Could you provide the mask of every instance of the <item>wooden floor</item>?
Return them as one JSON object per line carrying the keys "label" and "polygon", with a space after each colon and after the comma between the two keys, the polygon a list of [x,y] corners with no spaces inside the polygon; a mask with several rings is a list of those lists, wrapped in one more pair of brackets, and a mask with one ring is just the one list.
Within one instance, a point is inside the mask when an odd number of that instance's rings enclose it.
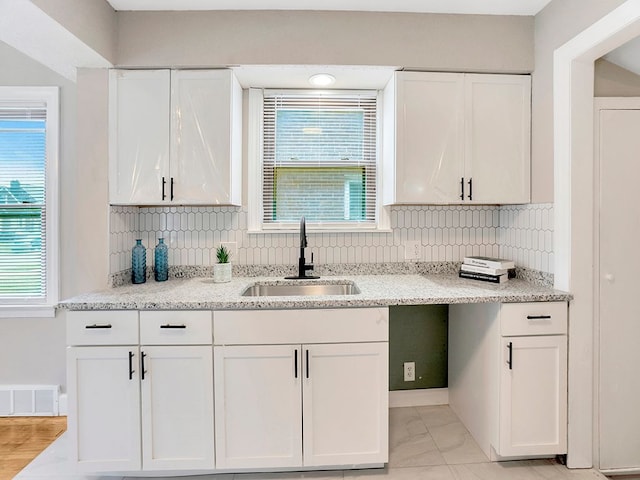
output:
{"label": "wooden floor", "polygon": [[66,430],[66,417],[0,417],[0,480],[10,480]]}

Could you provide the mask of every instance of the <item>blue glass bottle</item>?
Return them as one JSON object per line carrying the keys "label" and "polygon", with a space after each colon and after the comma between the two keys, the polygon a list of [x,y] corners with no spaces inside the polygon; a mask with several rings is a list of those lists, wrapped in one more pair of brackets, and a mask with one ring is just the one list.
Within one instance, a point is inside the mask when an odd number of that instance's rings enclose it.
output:
{"label": "blue glass bottle", "polygon": [[164,242],[164,238],[159,238],[157,246],[155,247],[154,256],[154,273],[156,281],[166,281],[168,278],[168,247]]}
{"label": "blue glass bottle", "polygon": [[142,244],[142,239],[136,239],[136,243],[132,250],[132,283],[136,284],[140,284],[146,282],[146,248]]}

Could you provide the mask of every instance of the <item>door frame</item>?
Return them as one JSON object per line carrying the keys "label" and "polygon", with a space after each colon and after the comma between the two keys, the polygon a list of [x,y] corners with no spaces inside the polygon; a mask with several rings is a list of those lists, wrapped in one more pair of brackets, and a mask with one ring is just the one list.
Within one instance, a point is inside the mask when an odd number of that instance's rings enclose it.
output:
{"label": "door frame", "polygon": [[554,257],[555,287],[572,293],[574,297],[570,304],[569,343],[568,450],[567,465],[571,468],[587,468],[593,465],[596,438],[594,434],[595,360],[595,313],[594,302],[596,282],[592,266],[596,258],[594,243],[595,234],[594,171],[594,63],[596,59],[640,35],[640,1],[628,0],[557,49],[554,53],[554,229]]}

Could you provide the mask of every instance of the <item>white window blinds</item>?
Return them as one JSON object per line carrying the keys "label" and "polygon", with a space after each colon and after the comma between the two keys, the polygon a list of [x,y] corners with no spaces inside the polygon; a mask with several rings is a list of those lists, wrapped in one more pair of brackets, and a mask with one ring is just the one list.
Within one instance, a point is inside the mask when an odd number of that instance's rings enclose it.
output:
{"label": "white window blinds", "polygon": [[346,93],[336,92],[325,93],[288,91],[284,92],[265,91],[263,109],[263,225],[297,222],[302,215],[310,222],[329,224],[364,224],[375,225],[376,218],[377,92]]}
{"label": "white window blinds", "polygon": [[0,303],[23,303],[30,300],[35,302],[46,299],[46,162],[46,104],[21,104],[17,106],[0,104]]}

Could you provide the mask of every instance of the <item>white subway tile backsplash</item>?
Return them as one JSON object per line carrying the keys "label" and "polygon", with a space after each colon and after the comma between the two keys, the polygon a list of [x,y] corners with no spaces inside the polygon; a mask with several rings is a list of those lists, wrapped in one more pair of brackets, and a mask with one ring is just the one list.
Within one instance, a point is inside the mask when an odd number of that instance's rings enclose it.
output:
{"label": "white subway tile backsplash", "polygon": [[[520,267],[552,273],[553,263],[553,204],[535,204],[531,205],[485,206],[392,206],[390,213],[391,233],[308,233],[308,242],[318,264],[404,262],[404,242],[417,240],[423,246],[421,262],[460,261],[466,255],[488,255],[514,259]],[[248,234],[247,229],[247,211],[235,207],[112,207],[110,217],[110,268],[112,274],[130,268],[130,252],[136,238],[141,238],[148,250],[147,263],[152,266],[154,248],[159,237],[164,237],[169,249],[169,260],[171,265],[200,265],[209,266],[215,263],[215,248],[223,241],[237,242],[237,255],[232,261],[240,265],[262,264],[293,264],[298,260],[298,234]]]}

